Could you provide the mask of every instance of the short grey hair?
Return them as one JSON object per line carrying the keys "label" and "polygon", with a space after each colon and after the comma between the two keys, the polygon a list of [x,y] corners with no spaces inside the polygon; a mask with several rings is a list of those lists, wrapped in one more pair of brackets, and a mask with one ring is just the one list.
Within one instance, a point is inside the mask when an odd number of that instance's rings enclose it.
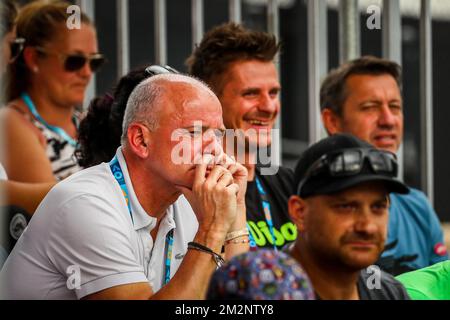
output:
{"label": "short grey hair", "polygon": [[154,108],[161,101],[163,94],[163,90],[162,86],[156,85],[154,79],[150,78],[144,80],[139,84],[136,87],[131,93],[126,105],[122,127],[122,134],[121,141],[123,145],[126,141],[128,128],[132,123],[139,122],[144,124],[152,131],[157,129],[158,123],[157,114],[158,114]]}
{"label": "short grey hair", "polygon": [[[159,75],[156,75],[144,80],[136,86],[130,95],[126,107],[123,120],[121,142],[123,146],[127,140],[127,132],[131,124],[137,122],[142,123],[148,127],[151,132],[157,129],[159,124],[159,113],[157,108],[162,106],[165,102],[163,100],[164,96],[167,92],[167,89],[164,83],[173,82],[182,82],[188,85],[194,86],[198,88],[202,88],[215,97],[216,97],[212,90],[204,83],[202,81],[188,75],[174,74],[163,74]],[[173,94],[177,94],[175,91]]]}

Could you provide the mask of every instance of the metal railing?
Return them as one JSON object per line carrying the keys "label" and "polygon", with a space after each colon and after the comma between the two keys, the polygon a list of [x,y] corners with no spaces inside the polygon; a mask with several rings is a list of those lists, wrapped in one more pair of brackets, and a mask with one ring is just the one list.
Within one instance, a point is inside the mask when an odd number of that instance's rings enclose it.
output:
{"label": "metal railing", "polygon": [[421,172],[422,190],[426,193],[432,204],[434,204],[434,183],[433,160],[434,156],[433,151],[433,100],[432,96],[433,92],[432,81],[432,32],[431,5],[429,0],[421,0],[420,31],[420,97],[421,110],[420,114],[421,124],[421,144],[422,148],[421,157]]}
{"label": "metal railing", "polygon": [[[431,4],[429,0],[421,0],[420,31],[420,66],[421,74],[420,78],[421,114],[421,176],[422,189],[427,195],[431,203],[434,204],[433,140],[433,112],[432,89],[432,29]],[[319,126],[320,120],[320,115],[318,111],[318,87],[324,73],[323,69],[326,65],[327,57],[321,52],[326,51],[326,28],[321,24],[327,19],[324,18],[325,4],[320,0],[311,0],[307,1],[308,9],[308,32],[309,36],[308,47],[308,64],[311,69],[309,73],[309,115],[310,133],[309,142],[312,143],[321,138]],[[361,55],[359,22],[360,12],[358,5],[358,0],[340,0],[339,5],[340,63],[344,62],[357,57]],[[399,0],[383,0],[382,21],[382,47],[383,57],[395,61],[401,65],[402,59],[401,14]],[[403,144],[398,153],[400,165],[400,177],[403,177]]]}
{"label": "metal railing", "polygon": [[327,0],[307,0],[308,32],[308,67],[309,107],[308,111],[309,117],[309,144],[315,143],[325,136],[321,119],[320,106],[320,100],[319,95],[322,78],[327,74],[328,68],[328,58],[327,49],[328,45],[327,22]]}
{"label": "metal railing", "polygon": [[[92,21],[95,21],[95,1],[91,0],[76,0],[76,4],[80,7],[83,12],[85,12]],[[92,77],[90,82],[87,88],[84,100],[84,106],[88,106],[90,101],[96,96],[96,78],[95,73]]]}
{"label": "metal railing", "polygon": [[[315,142],[325,136],[321,121],[319,105],[319,93],[321,81],[328,71],[327,41],[327,9],[328,2],[324,0],[306,0],[308,16],[308,78],[309,104],[308,108],[309,118],[309,143]],[[422,156],[421,160],[422,188],[427,194],[433,204],[434,199],[433,152],[433,139],[432,74],[431,20],[430,1],[426,0],[421,0],[421,14],[420,18],[421,32],[421,50],[420,54],[421,78],[421,108]],[[339,59],[342,62],[358,57],[361,53],[360,36],[360,10],[358,0],[339,0],[339,32],[340,36]],[[401,16],[399,0],[382,0],[382,53],[384,57],[402,64],[401,36]],[[128,70],[130,65],[128,0],[117,0],[117,27],[118,76],[124,75]],[[167,64],[167,31],[166,0],[154,0],[155,48],[155,57],[156,63]],[[200,42],[204,32],[204,5],[203,0],[191,0],[192,46]],[[279,0],[267,0],[267,21],[268,31],[279,37]],[[242,0],[228,0],[229,21],[242,22]],[[95,0],[77,0],[76,2],[90,17],[95,18],[94,6]],[[95,95],[95,78],[89,86],[86,97],[87,101]],[[277,153],[277,163],[281,163],[281,145]],[[281,129],[281,116],[277,120],[276,128]],[[399,152],[400,162],[403,162],[403,147]]]}
{"label": "metal railing", "polygon": [[130,57],[129,52],[130,48],[129,39],[129,0],[116,0],[117,8],[117,55],[118,59],[117,63],[118,67],[118,78],[129,72],[130,67]]}

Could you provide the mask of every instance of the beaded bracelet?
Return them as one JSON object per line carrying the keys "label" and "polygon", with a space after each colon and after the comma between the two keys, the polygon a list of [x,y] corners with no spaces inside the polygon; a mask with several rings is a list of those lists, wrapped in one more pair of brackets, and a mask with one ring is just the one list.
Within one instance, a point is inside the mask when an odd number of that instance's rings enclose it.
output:
{"label": "beaded bracelet", "polygon": [[236,238],[229,240],[225,242],[225,245],[232,244],[241,244],[250,243],[250,241],[248,237],[247,237],[243,239],[238,239]]}
{"label": "beaded bracelet", "polygon": [[225,241],[227,241],[243,236],[248,236],[249,234],[247,228],[246,228],[239,230],[230,232],[226,234]]}

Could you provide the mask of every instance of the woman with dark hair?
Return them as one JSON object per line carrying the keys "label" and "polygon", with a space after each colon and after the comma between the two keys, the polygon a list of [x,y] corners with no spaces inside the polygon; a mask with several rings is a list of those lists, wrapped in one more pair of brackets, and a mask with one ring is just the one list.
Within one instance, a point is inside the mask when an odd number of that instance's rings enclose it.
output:
{"label": "woman with dark hair", "polygon": [[116,153],[116,149],[120,146],[120,141],[122,133],[122,123],[128,98],[135,87],[143,80],[151,76],[146,70],[146,68],[140,68],[130,72],[121,78],[114,90],[114,95],[107,94],[103,97],[95,98],[90,104],[87,114],[80,124],[78,140],[79,144],[76,154],[79,165],[83,167],[90,167],[101,163],[110,161]]}
{"label": "woman with dark hair", "polygon": [[77,109],[83,103],[87,87],[94,73],[105,60],[98,51],[95,27],[84,13],[80,13],[80,25],[73,29],[67,27],[69,3],[61,1],[34,1],[22,8],[16,20],[16,37],[25,39],[24,46],[18,57],[8,67],[7,106],[1,110],[1,117],[4,121],[5,137],[4,141],[5,147],[1,161],[10,180],[22,182],[56,182],[72,174],[80,169],[73,155],[77,143],[78,125],[80,115]]}

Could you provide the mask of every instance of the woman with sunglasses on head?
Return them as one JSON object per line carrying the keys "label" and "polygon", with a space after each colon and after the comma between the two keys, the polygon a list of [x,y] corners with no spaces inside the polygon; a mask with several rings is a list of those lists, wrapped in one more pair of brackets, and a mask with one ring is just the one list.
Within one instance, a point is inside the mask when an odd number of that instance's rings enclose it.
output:
{"label": "woman with sunglasses on head", "polygon": [[70,4],[60,1],[53,2],[37,1],[24,6],[17,17],[16,29],[17,37],[25,39],[24,47],[20,54],[10,66],[7,93],[8,103],[1,113],[5,126],[5,158],[1,160],[10,179],[23,182],[52,182],[61,180],[80,169],[73,155],[77,142],[79,115],[76,108],[82,105],[88,84],[93,74],[104,61],[103,57],[98,52],[95,27],[84,13],[80,14],[80,25],[70,30],[67,23],[69,16],[67,9]]}
{"label": "woman with sunglasses on head", "polygon": [[79,131],[79,142],[76,154],[80,166],[86,168],[105,162],[109,162],[113,158],[120,143],[122,132],[122,124],[125,110],[128,99],[134,88],[141,82],[151,76],[145,72],[145,68],[139,68],[131,71],[120,79],[114,90],[113,95],[106,94],[102,97],[97,97],[91,101],[86,115],[80,124]]}

